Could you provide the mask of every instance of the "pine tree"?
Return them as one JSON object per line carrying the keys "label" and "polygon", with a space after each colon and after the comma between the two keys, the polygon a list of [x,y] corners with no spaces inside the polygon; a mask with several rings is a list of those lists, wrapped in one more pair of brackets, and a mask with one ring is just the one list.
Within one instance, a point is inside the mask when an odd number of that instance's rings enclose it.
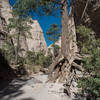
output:
{"label": "pine tree", "polygon": [[56,54],[56,44],[55,44],[59,38],[60,36],[59,28],[57,24],[52,24],[46,33],[48,36],[48,40],[53,42],[52,48],[53,47],[54,58],[55,60]]}
{"label": "pine tree", "polygon": [[[11,14],[12,12],[12,18],[9,19],[9,23],[8,28],[9,30],[14,29],[15,31],[16,32],[10,35],[16,42],[16,46],[14,47],[15,51],[15,57],[16,55],[15,59],[16,65],[18,62],[18,58],[19,54],[18,56],[20,49],[21,51],[20,38],[22,35],[23,39],[23,40],[25,43],[28,51],[28,47],[26,43],[26,38],[27,38],[31,37],[31,33],[30,32],[31,26],[30,25],[32,22],[30,18],[31,17],[25,16],[26,14],[26,9],[24,9],[24,6],[23,8],[24,10],[20,11],[20,10],[22,6],[18,4],[21,2],[15,4],[14,9],[13,7]],[[16,7],[19,6],[18,8]]]}

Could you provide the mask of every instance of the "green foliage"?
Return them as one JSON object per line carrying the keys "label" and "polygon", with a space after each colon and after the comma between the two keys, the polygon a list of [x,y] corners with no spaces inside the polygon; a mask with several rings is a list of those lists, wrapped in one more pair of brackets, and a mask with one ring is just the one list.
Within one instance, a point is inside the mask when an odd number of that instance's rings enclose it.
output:
{"label": "green foliage", "polygon": [[[15,64],[15,56],[14,45],[13,47],[12,43],[9,42],[11,41],[6,41],[3,45],[1,49],[2,53],[7,60],[9,64],[13,64],[11,65]],[[16,63],[20,66],[23,66],[24,64],[24,58],[19,56],[18,54],[18,63]]]}
{"label": "green foliage", "polygon": [[4,41],[2,45],[1,50],[2,53],[9,63],[10,63],[14,62],[15,56],[14,52],[14,48],[8,37],[7,37],[5,41]]}
{"label": "green foliage", "polygon": [[45,68],[49,67],[49,66],[52,62],[52,57],[48,56],[40,55],[39,57],[38,64],[43,67]]}
{"label": "green foliage", "polygon": [[52,15],[56,15],[57,8],[58,10],[60,7],[60,2],[62,1],[58,0],[39,0],[38,4],[39,2],[39,7],[40,7],[43,13],[41,14]]}
{"label": "green foliage", "polygon": [[46,33],[48,36],[48,40],[53,41],[53,44],[55,44],[55,42],[59,39],[60,35],[59,28],[57,24],[52,24]]}
{"label": "green foliage", "polygon": [[29,50],[26,54],[25,60],[26,58],[26,64],[27,62],[30,66],[31,65],[35,64],[35,60],[36,58],[35,52],[30,51]]}
{"label": "green foliage", "polygon": [[34,65],[40,65],[42,67],[46,67],[44,68],[48,67],[49,67],[49,66],[52,62],[52,56],[48,55],[50,56],[45,56],[44,53],[40,52],[36,53],[31,51],[28,51],[25,58],[26,60],[26,64],[31,65],[31,66]]}
{"label": "green foliage", "polygon": [[84,58],[83,61],[83,66],[85,70],[84,76],[86,76],[81,78],[80,77],[79,83],[79,87],[83,88],[82,89],[82,91],[84,91],[89,94],[96,97],[96,98],[100,98],[100,49],[97,49],[93,51],[91,56],[87,58]]}
{"label": "green foliage", "polygon": [[80,51],[81,54],[87,54],[91,53],[91,49],[95,47],[96,45],[96,41],[93,33],[91,29],[84,27],[86,26],[81,25],[77,27],[77,36],[78,44]]}
{"label": "green foliage", "polygon": [[[79,36],[78,39],[78,43],[80,44],[78,44],[80,47],[81,53],[86,54],[88,54],[88,56],[84,58],[83,58],[82,62],[84,70],[84,72],[83,77],[80,78],[78,82],[79,83],[78,85],[81,89],[82,87],[82,89],[81,93],[83,94],[84,92],[91,96],[91,97],[95,97],[97,99],[95,100],[99,100],[100,98],[100,45],[97,43],[100,43],[100,42],[99,38],[98,40],[96,40],[94,35],[90,33],[92,32],[92,31],[84,26],[80,25],[82,26],[79,26],[77,32]],[[82,48],[84,47],[85,49]]]}
{"label": "green foliage", "polygon": [[[23,39],[26,40],[26,38],[31,38],[31,33],[30,32],[31,26],[29,25],[33,23],[32,22],[30,18],[31,17],[25,16],[27,12],[27,8],[28,10],[27,6],[24,5],[27,5],[23,2],[23,5],[21,1],[22,0],[18,0],[16,4],[14,5],[14,9],[12,9],[11,15],[12,13],[12,18],[9,19],[8,29],[9,31],[13,29],[14,33],[10,34],[9,37],[13,38],[15,44],[16,41],[16,45],[14,49],[15,51],[15,57],[16,55],[15,59],[16,65],[18,62],[19,52],[23,51],[21,50],[20,39],[21,37],[25,38]],[[27,2],[25,0],[24,1]]]}
{"label": "green foliage", "polygon": [[31,9],[35,10],[37,8],[37,4],[36,4],[35,0],[17,0],[17,1],[13,7],[14,9],[13,8],[14,15],[18,15],[20,18],[27,17],[30,15],[28,14],[31,10]]}
{"label": "green foliage", "polygon": [[[9,30],[14,29],[15,29],[16,32],[12,35],[10,36],[17,38],[16,33],[17,35],[20,31],[20,35],[22,36],[26,36],[24,37],[30,38],[31,36],[30,30],[31,28],[30,23],[31,25],[31,21],[30,17],[25,18],[27,19],[23,18],[22,19],[18,18],[18,16],[15,16],[12,12],[13,18],[10,18],[9,21],[8,28]],[[28,25],[28,23],[29,23],[29,24]]]}
{"label": "green foliage", "polygon": [[53,15],[57,13],[55,13],[57,10],[58,8],[59,10],[60,0],[17,0],[16,4],[14,6],[15,11],[16,9],[16,13],[19,13],[19,16],[23,16],[27,17],[29,14],[30,13],[35,13],[36,12],[40,15],[44,15],[44,14],[48,15],[53,14]]}

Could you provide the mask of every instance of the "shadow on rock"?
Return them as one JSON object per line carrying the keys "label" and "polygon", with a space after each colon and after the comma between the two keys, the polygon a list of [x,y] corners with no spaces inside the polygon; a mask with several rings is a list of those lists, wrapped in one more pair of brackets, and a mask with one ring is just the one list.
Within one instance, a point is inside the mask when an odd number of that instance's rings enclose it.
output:
{"label": "shadow on rock", "polygon": [[0,53],[0,90],[1,90],[8,85],[9,85],[9,84],[12,80],[12,79],[17,76],[14,74],[14,70],[10,67],[7,61],[1,52]]}

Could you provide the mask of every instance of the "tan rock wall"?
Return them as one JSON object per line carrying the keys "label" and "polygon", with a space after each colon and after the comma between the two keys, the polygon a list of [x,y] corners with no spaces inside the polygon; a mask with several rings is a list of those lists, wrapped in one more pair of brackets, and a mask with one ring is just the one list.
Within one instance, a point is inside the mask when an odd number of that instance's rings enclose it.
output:
{"label": "tan rock wall", "polygon": [[27,39],[27,44],[31,45],[29,46],[29,50],[32,50],[33,48],[34,51],[45,50],[47,49],[47,47],[43,34],[43,32],[37,20],[34,20],[32,26],[31,24],[32,29],[30,30],[32,37],[32,39]]}
{"label": "tan rock wall", "polygon": [[[47,47],[43,34],[43,32],[37,20],[34,20],[32,26],[31,24],[32,28],[30,31],[32,35],[32,39],[30,38],[29,38],[25,41],[27,42],[23,41],[23,38],[21,38],[20,43],[21,43],[21,47],[26,50],[26,43],[27,45],[29,50],[35,50],[33,51],[37,52],[41,50],[43,50],[47,51]],[[1,7],[0,8],[2,17],[4,18],[7,24],[9,23],[8,19],[12,17],[11,12],[10,14],[11,10],[11,7],[9,3],[9,0],[0,0]],[[10,34],[14,34],[15,33],[14,30],[11,30]],[[15,44],[16,46],[16,43]]]}

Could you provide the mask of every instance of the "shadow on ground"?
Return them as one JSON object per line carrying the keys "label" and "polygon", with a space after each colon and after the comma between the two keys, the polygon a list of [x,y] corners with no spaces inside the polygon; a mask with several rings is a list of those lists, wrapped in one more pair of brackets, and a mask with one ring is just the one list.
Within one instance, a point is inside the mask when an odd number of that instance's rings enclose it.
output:
{"label": "shadow on ground", "polygon": [[[23,94],[24,93],[21,89],[25,84],[27,80],[23,79],[22,81],[22,79],[18,79],[15,74],[14,71],[9,65],[5,57],[4,56],[1,52],[0,50],[0,100],[16,100],[14,98],[18,96]],[[24,98],[21,100],[33,100],[35,99],[29,98]]]}
{"label": "shadow on ground", "polygon": [[[20,89],[27,83],[27,80],[19,79],[14,79],[14,81],[13,79],[11,83],[9,83],[9,85],[4,88],[5,89],[0,90],[0,100],[18,100],[13,98],[15,98],[25,93],[24,92],[24,91]],[[22,100],[35,100],[32,98],[22,98],[24,99],[19,99]]]}

